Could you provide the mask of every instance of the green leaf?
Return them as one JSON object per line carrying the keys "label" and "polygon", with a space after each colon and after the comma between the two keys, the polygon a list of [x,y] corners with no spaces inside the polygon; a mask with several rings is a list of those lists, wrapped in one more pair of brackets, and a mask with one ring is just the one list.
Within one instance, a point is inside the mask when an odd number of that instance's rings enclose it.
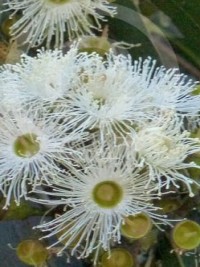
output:
{"label": "green leaf", "polygon": [[[157,14],[157,18],[156,22],[163,31],[169,38],[174,47],[183,57],[194,65],[198,68],[200,67],[200,41],[199,37],[200,33],[200,18],[199,14],[200,6],[200,1],[198,0],[187,1],[183,0],[154,0],[150,1],[144,1],[147,5],[154,4],[154,10],[151,14],[151,18],[155,19]],[[144,7],[145,5],[143,2],[143,12],[147,15],[148,14]],[[156,13],[155,11],[155,7],[157,7]],[[166,24],[168,19],[168,25]],[[152,11],[152,5],[151,8]]]}
{"label": "green leaf", "polygon": [[146,29],[143,21],[135,6],[132,1],[126,0],[118,0],[114,2],[114,3],[117,8],[118,14],[113,18],[108,18],[109,32],[109,37],[110,39],[118,42],[122,41],[126,42],[130,44],[140,44],[140,46],[133,48],[128,51],[134,59],[138,59],[138,57],[142,57],[147,58],[145,57],[151,56],[154,58],[159,58],[157,51],[152,42]]}
{"label": "green leaf", "polygon": [[[138,0],[118,0],[114,3],[117,8],[118,14],[113,18],[108,18],[109,32],[109,37],[113,40],[120,42],[120,41],[124,41],[131,44],[142,44],[138,47],[135,47],[127,51],[132,55],[133,59],[137,59],[140,57],[146,58],[150,56],[151,57],[157,60],[158,64],[166,65],[164,66],[169,67],[177,67],[177,61],[176,56],[168,40],[156,23],[152,22],[147,16],[142,14],[140,8]],[[163,50],[160,41],[170,53],[170,55]],[[155,38],[154,33],[158,33],[159,37],[159,41]],[[153,4],[153,9],[149,12],[152,13],[156,8]]]}

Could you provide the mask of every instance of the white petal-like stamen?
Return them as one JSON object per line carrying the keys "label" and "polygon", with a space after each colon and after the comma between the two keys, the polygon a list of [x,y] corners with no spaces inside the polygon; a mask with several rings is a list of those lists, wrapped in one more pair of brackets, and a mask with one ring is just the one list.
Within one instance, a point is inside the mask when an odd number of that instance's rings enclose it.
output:
{"label": "white petal-like stamen", "polygon": [[61,124],[59,115],[55,114],[47,114],[42,108],[33,106],[32,108],[20,108],[12,110],[1,110],[0,115],[0,189],[6,198],[6,202],[5,206],[9,205],[12,195],[17,203],[19,203],[21,197],[26,195],[27,191],[27,184],[30,184],[33,188],[43,180],[49,183],[51,179],[49,179],[49,174],[53,175],[55,173],[62,172],[58,164],[65,159],[66,164],[70,160],[71,154],[75,152],[71,143],[81,140],[81,134],[74,131],[65,124]]}
{"label": "white petal-like stamen", "polygon": [[36,227],[45,232],[51,231],[45,237],[50,237],[56,234],[59,240],[50,247],[52,247],[60,243],[64,243],[63,248],[60,248],[59,254],[66,248],[73,247],[72,253],[79,253],[79,257],[86,257],[95,250],[96,258],[100,249],[109,250],[112,241],[120,242],[121,236],[120,228],[126,216],[133,215],[143,212],[147,213],[151,218],[159,221],[159,223],[167,224],[168,220],[163,216],[156,214],[157,208],[153,206],[152,200],[156,198],[155,194],[149,192],[145,187],[148,180],[148,173],[139,174],[140,168],[135,168],[136,165],[134,161],[127,161],[126,156],[126,148],[120,147],[110,147],[106,149],[98,149],[98,145],[94,146],[87,151],[84,148],[82,164],[83,168],[82,170],[73,169],[68,175],[59,174],[52,187],[54,191],[50,192],[35,189],[35,193],[43,193],[50,196],[54,196],[54,200],[40,200],[37,198],[32,200],[36,202],[54,205],[63,204],[70,207],[61,215],[49,222],[44,222]]}
{"label": "white petal-like stamen", "polygon": [[107,57],[107,61],[94,53],[90,55],[84,53],[79,55],[76,62],[80,79],[79,82],[70,93],[67,114],[73,125],[81,125],[83,129],[99,129],[102,140],[107,135],[111,135],[115,138],[120,135],[124,136],[131,132],[137,124],[143,124],[145,126],[148,121],[155,121],[160,114],[171,112],[181,117],[188,117],[193,116],[198,113],[200,105],[200,97],[191,95],[195,84],[195,83],[185,81],[185,77],[176,73],[176,69],[167,70],[162,67],[155,69],[156,62],[149,59],[135,61],[133,65],[131,58],[121,55],[116,56],[111,52]]}
{"label": "white petal-like stamen", "polygon": [[76,47],[72,47],[68,53],[64,55],[60,50],[49,51],[39,50],[37,56],[33,57],[26,55],[22,55],[20,63],[13,65],[9,65],[7,64],[1,67],[0,78],[0,91],[2,96],[1,101],[8,104],[12,105],[17,102],[18,105],[19,102],[39,100],[52,102],[58,101],[58,99],[62,99],[67,96],[68,92],[77,76],[75,68],[77,68],[75,61],[76,61],[77,49]]}
{"label": "white petal-like stamen", "polygon": [[147,94],[151,94],[151,100],[154,106],[162,110],[167,110],[165,109],[173,110],[182,115],[188,116],[192,116],[197,115],[200,110],[199,106],[200,96],[192,93],[196,87],[197,83],[190,79],[186,76],[184,74],[180,74],[178,69],[173,68],[171,69],[167,69],[163,66],[159,67],[156,67],[156,62],[149,58],[143,61],[140,57],[137,67],[135,63],[135,69],[134,69],[141,78],[141,91],[144,87]]}
{"label": "white petal-like stamen", "polygon": [[138,122],[143,123],[154,118],[155,114],[154,107],[150,100],[150,96],[147,88],[143,88],[140,84],[141,76],[133,69],[137,67],[132,65],[131,58],[122,55],[116,56],[111,53],[108,56],[107,61],[104,61],[104,59],[96,54],[89,55],[87,54],[80,54],[77,60],[77,64],[79,68],[79,74],[80,80],[71,92],[69,96],[69,110],[67,110],[67,116],[69,116],[72,123],[77,124],[81,124],[83,129],[99,129],[102,140],[106,134],[114,136],[114,139],[117,134],[122,135],[127,134],[127,132],[133,130],[133,125]]}
{"label": "white petal-like stamen", "polygon": [[[97,29],[101,29],[100,20],[105,20],[104,16],[98,13],[98,11],[108,14],[112,16],[116,13],[115,8],[109,5],[109,1],[105,0],[36,0],[6,0],[5,3],[7,7],[7,10],[15,10],[14,14],[19,11],[22,11],[22,17],[17,20],[11,27],[11,31],[14,37],[17,38],[22,35],[26,36],[25,42],[30,44],[30,46],[36,46],[40,44],[45,40],[48,48],[52,41],[53,37],[55,37],[55,42],[54,46],[61,48],[63,45],[65,40],[64,36],[66,31],[68,32],[69,39],[86,34],[92,34],[92,28]],[[96,25],[93,24],[91,18],[88,16],[92,16]]]}
{"label": "white petal-like stamen", "polygon": [[131,58],[121,55],[116,56],[111,51],[105,60],[97,54],[77,53],[77,47],[72,47],[68,53],[64,56],[60,50],[52,51],[40,51],[36,58],[32,58],[26,55],[22,57],[21,63],[14,65],[5,65],[0,73],[1,83],[0,89],[7,102],[12,104],[16,99],[27,100],[40,99],[44,101],[56,102],[62,100],[61,107],[65,113],[66,120],[75,128],[81,125],[82,131],[90,129],[98,129],[102,140],[107,135],[111,135],[115,138],[120,135],[125,136],[132,131],[137,124],[141,124],[145,126],[147,122],[156,120],[159,115],[163,113],[172,112],[181,117],[192,118],[198,114],[200,105],[200,96],[196,96],[192,95],[195,84],[190,81],[187,82],[183,76],[176,73],[175,69],[166,70],[162,67],[155,69],[156,62],[150,59],[135,61],[133,65]]}
{"label": "white petal-like stamen", "polygon": [[[196,138],[191,138],[189,132],[185,131],[181,132],[181,128],[184,122],[180,119],[176,118],[169,118],[163,117],[159,123],[159,119],[156,123],[152,123],[141,129],[138,133],[133,136],[133,145],[132,149],[138,153],[140,164],[144,166],[147,165],[149,169],[149,182],[156,181],[159,193],[161,193],[161,189],[164,185],[168,189],[171,183],[178,188],[180,182],[184,183],[187,187],[191,196],[193,196],[191,184],[196,182],[194,181],[184,173],[184,169],[191,168],[199,168],[199,166],[193,162],[186,162],[187,157],[191,155],[200,151],[200,141]],[[135,152],[133,156],[135,158]]]}

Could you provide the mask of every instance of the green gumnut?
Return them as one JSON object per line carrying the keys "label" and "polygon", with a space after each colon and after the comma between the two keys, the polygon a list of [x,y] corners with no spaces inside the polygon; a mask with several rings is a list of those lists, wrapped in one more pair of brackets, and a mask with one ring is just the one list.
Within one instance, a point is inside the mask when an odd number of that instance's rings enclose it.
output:
{"label": "green gumnut", "polygon": [[184,220],[186,221],[179,222],[174,228],[172,232],[172,238],[175,245],[178,249],[187,250],[191,250],[197,248],[200,244],[200,225],[197,223],[191,220]]}
{"label": "green gumnut", "polygon": [[15,13],[15,15],[11,17],[9,16],[4,19],[0,26],[1,31],[5,36],[10,38],[11,36],[10,29],[12,25],[13,27],[13,24],[17,22],[17,21],[20,17],[17,13],[17,16]]}
{"label": "green gumnut", "polygon": [[18,244],[16,252],[17,252],[17,255],[20,260],[28,265],[35,266],[42,266],[46,261],[48,257],[48,252],[44,245],[39,241],[37,240],[24,240]]}
{"label": "green gumnut", "polygon": [[140,214],[132,215],[129,216],[124,219],[124,223],[121,226],[121,233],[126,237],[134,239],[138,239],[144,237],[152,228],[152,222],[150,218],[147,214],[141,213]]}
{"label": "green gumnut", "polygon": [[101,267],[134,267],[134,260],[132,256],[129,251],[123,248],[115,248],[110,251],[110,255],[108,252],[104,253],[101,259]]}

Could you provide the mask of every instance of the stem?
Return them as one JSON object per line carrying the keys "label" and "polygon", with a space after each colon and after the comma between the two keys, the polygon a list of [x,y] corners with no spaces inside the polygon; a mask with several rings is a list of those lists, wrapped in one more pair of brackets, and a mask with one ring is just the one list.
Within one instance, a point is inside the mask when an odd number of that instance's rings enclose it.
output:
{"label": "stem", "polygon": [[154,258],[154,251],[152,248],[149,253],[148,258],[146,262],[144,267],[150,267]]}
{"label": "stem", "polygon": [[[179,255],[179,251],[178,253],[176,249],[172,249],[174,250],[172,251],[175,252],[176,257],[178,261],[180,267],[186,267],[182,258],[180,254]],[[170,243],[172,247],[173,248],[173,245],[170,238],[166,232],[165,235],[166,237]]]}
{"label": "stem", "polygon": [[175,251],[176,256],[179,263],[180,267],[185,267],[185,265],[183,260],[179,253]]}

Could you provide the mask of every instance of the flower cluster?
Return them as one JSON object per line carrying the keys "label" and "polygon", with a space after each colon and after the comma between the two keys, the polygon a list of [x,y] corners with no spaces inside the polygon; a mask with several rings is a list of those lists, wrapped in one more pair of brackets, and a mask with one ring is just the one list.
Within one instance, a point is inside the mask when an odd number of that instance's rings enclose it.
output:
{"label": "flower cluster", "polygon": [[[110,250],[112,244],[121,240],[121,228],[128,216],[134,216],[140,213],[147,214],[154,224],[170,224],[169,220],[158,212],[159,208],[155,206],[154,200],[169,192],[180,190],[186,191],[193,197],[192,186],[194,182],[187,171],[191,168],[200,168],[191,158],[200,151],[200,142],[198,138],[193,138],[187,128],[187,120],[197,120],[200,109],[200,96],[192,94],[196,84],[173,69],[167,70],[163,67],[156,67],[156,62],[149,58],[145,60],[140,59],[133,62],[129,56],[114,55],[112,51],[104,58],[95,53],[88,54],[83,52],[79,53],[75,44],[65,55],[59,50],[51,51],[39,50],[36,57],[22,56],[20,63],[13,65],[4,65],[0,72],[0,91],[1,95],[0,106],[0,190],[6,198],[5,207],[9,206],[12,197],[19,204],[22,197],[39,203],[53,206],[64,205],[63,212],[50,222],[43,222],[37,227],[46,233],[45,237],[57,236],[58,241],[51,246],[62,244],[58,252],[62,253],[63,249],[71,249],[72,253],[80,257],[86,257],[95,251],[96,260],[100,250]],[[15,4],[30,12],[32,1],[7,1],[12,8]],[[54,1],[38,1],[35,5],[39,2],[47,9],[55,5]],[[64,6],[76,4],[76,1],[62,1]],[[87,1],[101,6],[105,1]]]}

